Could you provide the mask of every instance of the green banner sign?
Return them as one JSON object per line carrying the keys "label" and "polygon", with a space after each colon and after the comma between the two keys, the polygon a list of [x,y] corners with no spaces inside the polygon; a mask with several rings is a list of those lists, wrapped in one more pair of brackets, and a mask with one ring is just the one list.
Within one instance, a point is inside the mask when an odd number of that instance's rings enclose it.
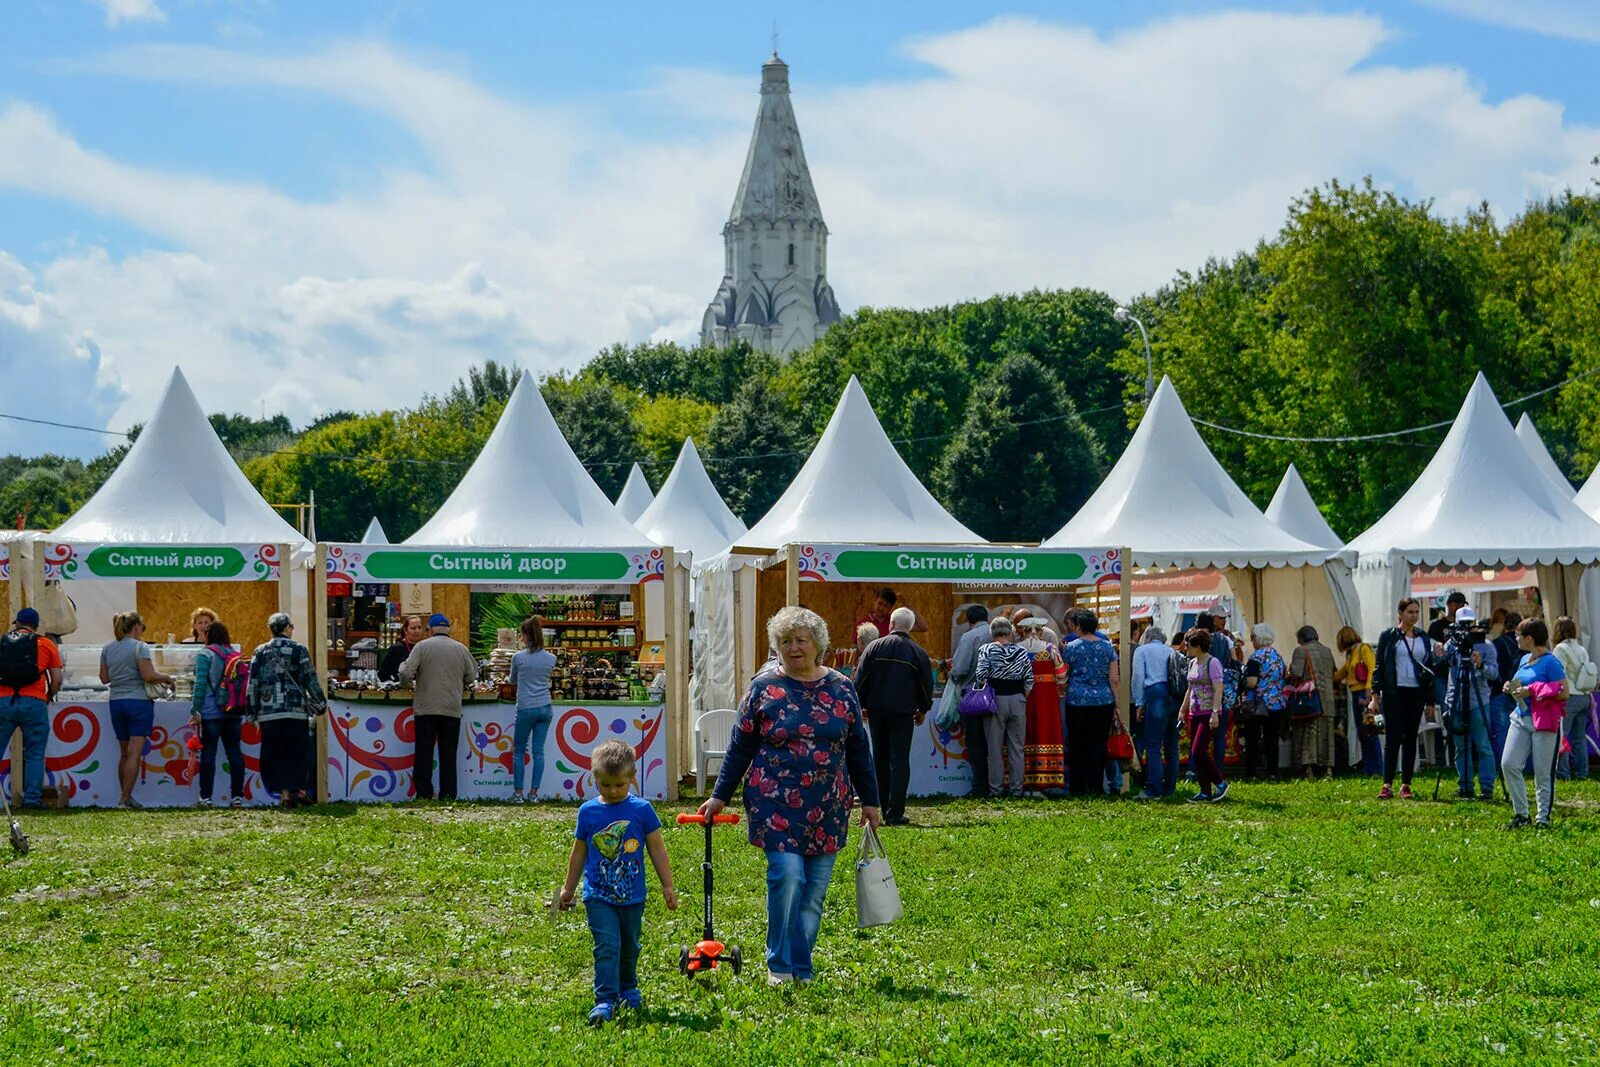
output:
{"label": "green banner sign", "polygon": [[566,582],[619,582],[632,576],[628,556],[618,552],[562,552],[372,549],[360,566],[365,579],[384,581],[450,581],[515,582],[560,580]]}
{"label": "green banner sign", "polygon": [[1049,582],[1078,583],[1089,570],[1085,558],[1075,553],[1002,552],[981,550],[965,551],[949,548],[923,550],[906,548],[889,550],[847,549],[839,552],[832,562],[830,578],[846,580],[1001,581],[1037,583]]}
{"label": "green banner sign", "polygon": [[230,546],[172,546],[102,545],[89,552],[83,560],[83,567],[91,576],[103,578],[160,579],[180,580],[232,579],[241,575],[247,567],[246,557],[238,548]]}

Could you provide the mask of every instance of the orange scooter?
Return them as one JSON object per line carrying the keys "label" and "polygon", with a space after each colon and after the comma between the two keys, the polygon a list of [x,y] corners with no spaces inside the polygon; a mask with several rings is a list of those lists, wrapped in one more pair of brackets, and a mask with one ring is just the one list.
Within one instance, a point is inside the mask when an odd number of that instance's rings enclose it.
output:
{"label": "orange scooter", "polygon": [[737,813],[718,814],[709,819],[697,813],[677,815],[678,825],[703,824],[705,828],[705,855],[703,863],[703,887],[705,906],[703,939],[691,947],[684,947],[680,954],[680,972],[687,977],[713,970],[726,963],[736,976],[741,972],[742,956],[739,947],[726,945],[715,938],[713,926],[713,890],[712,837],[713,823],[736,824],[741,819]]}

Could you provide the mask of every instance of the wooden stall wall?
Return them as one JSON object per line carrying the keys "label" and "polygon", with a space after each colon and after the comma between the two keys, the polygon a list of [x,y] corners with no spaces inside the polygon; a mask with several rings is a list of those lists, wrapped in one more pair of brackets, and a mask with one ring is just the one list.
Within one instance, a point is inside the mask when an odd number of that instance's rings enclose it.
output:
{"label": "wooden stall wall", "polygon": [[[234,644],[247,651],[271,639],[266,619],[280,609],[279,586],[276,581],[254,582],[141,582],[137,584],[136,605],[146,624],[146,640],[152,643],[165,642],[169,631],[179,642],[190,635],[190,612],[201,606],[214,610],[227,625]],[[303,641],[309,640],[313,633],[308,619],[296,619],[296,637]]]}
{"label": "wooden stall wall", "polygon": [[[821,615],[827,623],[833,647],[850,650],[855,644],[855,620],[871,611],[882,583],[802,581],[800,585],[800,603]],[[952,652],[949,619],[954,604],[951,587],[937,584],[920,584],[898,587],[899,603],[916,611],[928,622],[929,632],[913,634],[916,641],[935,659],[948,659]],[[784,576],[782,567],[773,567],[760,572],[757,581],[757,657],[764,660],[767,650],[765,623],[784,603]]]}
{"label": "wooden stall wall", "polygon": [[432,613],[442,613],[452,621],[452,636],[464,643],[470,643],[470,604],[471,590],[469,585],[461,584],[442,584],[436,583],[432,585],[431,596]]}

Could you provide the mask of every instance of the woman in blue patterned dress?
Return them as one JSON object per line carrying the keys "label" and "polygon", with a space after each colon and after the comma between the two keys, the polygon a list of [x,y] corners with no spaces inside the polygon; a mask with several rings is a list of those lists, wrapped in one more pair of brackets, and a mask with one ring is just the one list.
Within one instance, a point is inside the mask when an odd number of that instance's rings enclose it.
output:
{"label": "woman in blue patterned dress", "polygon": [[833,865],[846,840],[853,791],[862,801],[861,822],[876,829],[880,824],[877,783],[859,701],[853,685],[844,675],[821,664],[828,645],[828,629],[822,617],[802,607],[785,607],[768,622],[769,643],[780,655],[753,679],[741,707],[715,787],[699,811],[709,817],[722,810],[749,771],[743,795],[750,843],[767,854],[767,959],[770,985],[810,981],[814,974],[812,956]]}

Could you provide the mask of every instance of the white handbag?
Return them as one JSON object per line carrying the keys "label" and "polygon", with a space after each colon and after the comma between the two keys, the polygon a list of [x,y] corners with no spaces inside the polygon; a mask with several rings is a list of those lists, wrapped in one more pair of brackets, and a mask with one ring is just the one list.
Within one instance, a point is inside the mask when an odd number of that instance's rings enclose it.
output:
{"label": "white handbag", "polygon": [[890,924],[902,915],[903,909],[896,882],[886,853],[876,831],[870,825],[863,828],[856,866],[856,905],[858,929]]}

